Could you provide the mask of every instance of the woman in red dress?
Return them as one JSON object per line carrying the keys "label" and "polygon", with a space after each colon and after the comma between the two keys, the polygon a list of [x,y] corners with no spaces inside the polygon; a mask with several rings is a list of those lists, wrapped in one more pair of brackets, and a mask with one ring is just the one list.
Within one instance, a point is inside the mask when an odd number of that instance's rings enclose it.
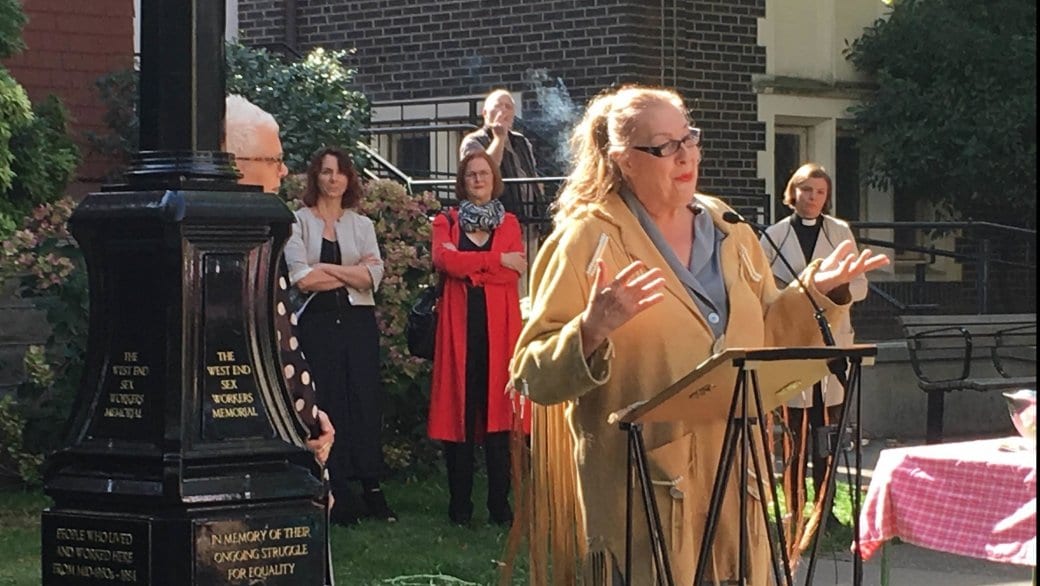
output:
{"label": "woman in red dress", "polygon": [[443,279],[443,292],[439,303],[428,432],[432,439],[443,441],[450,493],[449,517],[455,524],[466,525],[471,521],[475,446],[483,442],[488,476],[487,506],[492,523],[510,525],[513,517],[508,498],[510,483],[509,433],[513,426],[515,402],[507,392],[508,364],[522,326],[517,283],[526,266],[519,222],[496,198],[504,191],[500,173],[490,157],[482,151],[467,155],[460,163],[455,187],[460,206],[437,215],[433,223],[433,263]]}

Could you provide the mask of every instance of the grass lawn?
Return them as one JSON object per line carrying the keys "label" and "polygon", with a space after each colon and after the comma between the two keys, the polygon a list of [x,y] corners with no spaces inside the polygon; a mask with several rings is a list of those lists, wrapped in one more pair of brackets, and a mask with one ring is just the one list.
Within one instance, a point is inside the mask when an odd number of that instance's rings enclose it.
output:
{"label": "grass lawn", "polygon": [[40,581],[40,524],[39,511],[49,504],[49,499],[38,492],[17,492],[5,491],[0,493],[0,585],[38,585]]}
{"label": "grass lawn", "polygon": [[[416,482],[389,481],[383,485],[388,501],[402,519],[394,524],[366,521],[352,528],[331,527],[334,567],[337,584],[349,586],[384,584],[411,586],[483,585],[497,583],[497,561],[503,556],[506,533],[504,529],[487,523],[487,514],[483,499],[486,494],[486,481],[478,476],[474,492],[474,521],[471,528],[458,527],[449,523],[447,516],[447,478],[434,477]],[[51,502],[41,492],[0,491],[0,585],[37,586],[40,582],[40,511]],[[519,584],[526,575],[521,567],[514,574]]]}
{"label": "grass lawn", "polygon": [[[367,521],[350,528],[332,527],[331,535],[337,584],[351,586],[379,585],[430,586],[490,585],[496,583],[498,561],[503,555],[506,533],[504,529],[488,524],[483,499],[486,492],[484,479],[478,476],[474,494],[474,526],[467,528],[450,525],[446,514],[448,498],[445,478],[436,475],[424,480],[407,482],[391,480],[383,485],[388,501],[402,518],[397,524]],[[0,585],[38,585],[40,581],[40,540],[39,513],[50,501],[39,492],[8,491],[0,491]],[[831,527],[821,546],[821,552],[847,551],[852,538],[850,526],[851,514],[847,486],[840,483],[833,512],[846,525],[838,528]],[[526,582],[525,567],[518,567],[514,574],[516,585]]]}

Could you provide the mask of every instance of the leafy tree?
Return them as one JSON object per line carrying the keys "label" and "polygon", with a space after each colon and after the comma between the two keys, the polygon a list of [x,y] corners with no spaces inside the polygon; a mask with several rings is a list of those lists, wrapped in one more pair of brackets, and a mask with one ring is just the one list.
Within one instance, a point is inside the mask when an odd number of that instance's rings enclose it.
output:
{"label": "leafy tree", "polygon": [[11,149],[15,156],[11,166],[13,174],[10,188],[1,196],[14,203],[14,208],[23,214],[35,206],[54,201],[63,195],[65,188],[73,178],[80,159],[79,151],[68,131],[68,113],[58,98],[52,95],[33,105],[31,120],[17,128],[10,140]]}
{"label": "leafy tree", "polygon": [[377,318],[380,331],[381,358],[381,379],[386,399],[384,421],[386,439],[384,449],[388,465],[395,469],[409,468],[414,472],[434,462],[435,448],[425,435],[429,402],[429,376],[432,363],[408,354],[405,331],[408,314],[422,287],[433,286],[433,266],[429,248],[432,237],[432,223],[429,218],[441,207],[432,193],[409,194],[401,184],[387,179],[378,179],[369,184],[360,206],[362,212],[373,220],[384,261],[385,272],[377,294]]}
{"label": "leafy tree", "polygon": [[872,183],[882,187],[893,185],[905,196],[930,202],[950,216],[1035,226],[1036,196],[1036,0],[895,0],[889,15],[872,23],[846,50],[846,57],[860,70],[874,77],[878,91],[853,110]]}
{"label": "leafy tree", "polygon": [[[315,49],[301,60],[291,61],[267,50],[235,43],[226,45],[226,85],[228,93],[240,94],[273,115],[279,123],[286,163],[292,172],[302,172],[312,154],[324,146],[338,146],[350,152],[359,166],[364,166],[365,158],[356,146],[362,130],[369,122],[370,110],[367,99],[360,92],[350,89],[356,72],[342,65],[346,52]],[[126,70],[101,77],[96,83],[103,101],[107,106],[105,120],[112,133],[88,136],[92,147],[101,153],[124,160],[138,150],[137,102],[138,98],[136,71]]]}
{"label": "leafy tree", "polygon": [[[124,166],[139,149],[139,120],[137,112],[138,92],[137,71],[130,69],[123,69],[108,73],[94,81],[101,100],[107,106],[103,117],[107,131],[100,133],[88,131],[84,134],[91,149],[111,160],[121,161]],[[111,182],[118,182],[126,168],[118,166],[110,170],[107,179]]]}
{"label": "leafy tree", "polygon": [[21,38],[21,31],[27,19],[17,0],[0,0],[0,58],[6,58],[19,52],[25,48],[24,44]]}
{"label": "leafy tree", "polygon": [[364,163],[356,144],[362,129],[368,124],[370,117],[369,103],[362,93],[351,89],[356,71],[343,66],[346,51],[326,51],[321,48],[314,49],[302,60],[288,62],[278,55],[261,48],[251,48],[237,43],[226,46],[227,64],[227,92],[242,95],[273,115],[279,124],[287,164],[291,171],[303,171],[312,154],[324,146],[337,146],[349,151],[359,164]]}
{"label": "leafy tree", "polygon": [[[51,97],[35,105],[31,104],[24,88],[0,65],[0,236],[9,234],[17,223],[17,219],[39,204],[50,202],[61,196],[79,161],[79,153],[68,132],[67,115],[57,98]],[[25,48],[20,34],[26,18],[17,0],[0,0],[0,58],[8,57]]]}
{"label": "leafy tree", "polygon": [[[0,192],[9,188],[13,177],[11,166],[14,156],[9,143],[12,136],[17,128],[30,122],[32,118],[31,103],[23,88],[15,81],[6,68],[0,65]],[[0,59],[10,57],[25,48],[20,35],[26,18],[17,0],[0,0]],[[4,211],[0,207],[0,215]]]}
{"label": "leafy tree", "polygon": [[[87,272],[81,252],[67,231],[67,222],[76,204],[68,197],[53,202],[38,206],[0,246],[0,283],[12,282],[19,296],[32,300],[35,306],[45,312],[50,331],[45,347],[31,346],[23,361],[28,377],[18,388],[14,403],[0,409],[0,443],[11,442],[6,454],[0,449],[0,477],[14,473],[30,484],[39,481],[37,466],[42,461],[38,456],[57,448],[63,439],[63,427],[80,381],[84,363],[88,316]],[[16,427],[23,430],[16,438],[9,430]]]}

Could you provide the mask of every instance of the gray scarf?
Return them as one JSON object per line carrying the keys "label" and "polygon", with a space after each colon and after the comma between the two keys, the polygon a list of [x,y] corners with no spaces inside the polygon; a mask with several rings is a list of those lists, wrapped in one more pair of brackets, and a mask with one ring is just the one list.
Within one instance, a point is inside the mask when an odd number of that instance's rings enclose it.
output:
{"label": "gray scarf", "polygon": [[497,199],[492,199],[487,204],[479,205],[467,200],[460,201],[458,208],[458,215],[461,229],[467,233],[479,231],[491,232],[502,223],[505,213],[505,209],[502,203]]}

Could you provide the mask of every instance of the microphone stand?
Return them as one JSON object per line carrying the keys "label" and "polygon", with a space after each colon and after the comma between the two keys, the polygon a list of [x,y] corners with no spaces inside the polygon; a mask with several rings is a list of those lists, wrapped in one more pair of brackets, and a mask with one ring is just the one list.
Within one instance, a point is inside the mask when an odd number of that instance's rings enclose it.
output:
{"label": "microphone stand", "polygon": [[[841,413],[837,435],[829,467],[828,480],[824,488],[824,504],[819,527],[814,539],[807,572],[806,586],[812,584],[819,547],[820,539],[826,528],[827,514],[832,509],[839,448],[843,443],[849,410],[849,403],[852,398],[849,388],[847,372],[848,365],[844,357],[828,362],[828,368],[838,381],[844,391],[846,401]],[[723,220],[731,224],[746,224],[766,240],[784,266],[798,283],[798,288],[810,302],[816,322],[826,346],[836,346],[836,342],[823,310],[798,277],[798,273],[794,269],[777,244],[768,233],[765,226],[749,220],[734,211],[725,211],[722,216]],[[859,486],[861,482],[861,451],[860,430],[857,424],[855,441],[856,485],[853,490],[853,524],[855,551],[853,562],[853,585],[858,586],[862,583],[862,560],[859,555]],[[859,413],[859,394],[856,394],[857,406],[857,413]],[[830,445],[827,452],[831,452]]]}

